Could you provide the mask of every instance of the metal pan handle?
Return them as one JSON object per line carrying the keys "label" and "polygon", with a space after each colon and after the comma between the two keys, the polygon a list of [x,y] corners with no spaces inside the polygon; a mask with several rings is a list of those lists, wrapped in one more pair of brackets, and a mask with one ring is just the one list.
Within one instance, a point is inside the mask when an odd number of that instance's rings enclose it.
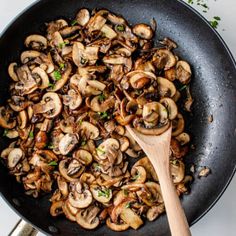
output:
{"label": "metal pan handle", "polygon": [[19,220],[13,229],[9,234],[8,236],[36,236],[38,232],[35,228],[26,222],[22,219],[20,220]]}

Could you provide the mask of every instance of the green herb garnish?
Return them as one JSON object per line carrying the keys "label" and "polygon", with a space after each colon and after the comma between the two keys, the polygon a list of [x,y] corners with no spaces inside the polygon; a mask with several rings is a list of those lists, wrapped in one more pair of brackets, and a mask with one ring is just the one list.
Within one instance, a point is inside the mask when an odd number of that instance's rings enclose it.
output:
{"label": "green herb garnish", "polygon": [[128,196],[129,193],[127,189],[122,190],[124,191],[124,195],[127,196]]}
{"label": "green herb garnish", "polygon": [[64,63],[60,63],[59,65],[60,69],[64,69],[65,68],[65,64]]}
{"label": "green herb garnish", "polygon": [[61,49],[65,47],[65,46],[69,44],[69,42],[62,42],[64,43],[59,43],[59,48]]}
{"label": "green herb garnish", "polygon": [[111,194],[111,189],[107,189],[103,190],[99,190],[98,193],[98,197],[102,197],[100,196],[104,197],[109,198]]}
{"label": "green herb garnish", "polygon": [[129,201],[125,206],[125,208],[130,208],[131,204]]}
{"label": "green herb garnish", "polygon": [[58,165],[56,161],[51,161],[51,162],[47,164],[50,166],[57,166]]}
{"label": "green herb garnish", "polygon": [[50,83],[49,82],[48,87],[51,87],[53,89],[55,85],[56,84]]}
{"label": "green herb garnish", "polygon": [[95,171],[100,171],[100,165],[98,163],[95,163],[93,164]]}
{"label": "green herb garnish", "polygon": [[81,145],[82,146],[86,145],[87,141],[86,140],[82,140]]}
{"label": "green herb garnish", "polygon": [[136,180],[140,177],[140,173],[137,174],[130,179],[132,180]]}
{"label": "green herb garnish", "polygon": [[107,153],[103,150],[99,148],[96,148],[96,150],[102,154],[103,154]]}
{"label": "green herb garnish", "polygon": [[83,121],[81,118],[78,122],[79,125],[82,125]]}
{"label": "green herb garnish", "polygon": [[60,71],[56,70],[56,72],[55,70],[53,74],[54,76],[54,77],[57,81],[61,79],[62,75],[61,75]]}
{"label": "green herb garnish", "polygon": [[106,118],[110,119],[110,117],[108,113],[106,112],[98,112],[98,114],[99,114],[101,119],[106,119]]}
{"label": "green herb garnish", "polygon": [[104,93],[100,94],[98,98],[100,102],[104,101],[106,98],[104,94],[102,94]]}
{"label": "green herb garnish", "polygon": [[123,32],[125,29],[124,25],[116,25],[116,29],[121,32]]}
{"label": "green herb garnish", "polygon": [[4,132],[2,136],[5,137],[6,137],[8,133],[8,129],[4,129]]}
{"label": "green herb garnish", "polygon": [[87,59],[83,58],[81,58],[80,62],[83,66],[87,61]]}
{"label": "green herb garnish", "polygon": [[187,88],[187,85],[182,86],[179,90],[180,91],[182,91]]}
{"label": "green herb garnish", "polygon": [[211,26],[216,29],[217,28],[219,24],[218,21],[214,20],[210,21]]}
{"label": "green herb garnish", "polygon": [[78,23],[78,21],[77,20],[73,20],[71,23],[71,26],[77,25]]}
{"label": "green herb garnish", "polygon": [[30,131],[29,136],[30,138],[34,138],[34,134],[33,131]]}
{"label": "green herb garnish", "polygon": [[53,143],[49,143],[47,146],[48,149],[53,149],[55,147],[51,144]]}
{"label": "green herb garnish", "polygon": [[214,19],[218,21],[220,21],[222,19],[218,16],[214,16]]}

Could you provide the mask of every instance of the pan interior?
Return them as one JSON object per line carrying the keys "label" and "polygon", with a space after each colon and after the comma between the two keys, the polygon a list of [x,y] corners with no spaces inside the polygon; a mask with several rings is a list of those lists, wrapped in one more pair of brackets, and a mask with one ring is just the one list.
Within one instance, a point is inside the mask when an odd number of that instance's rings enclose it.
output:
{"label": "pan interior", "polygon": [[[174,0],[152,0],[148,1],[136,0],[125,1],[121,0],[114,1],[106,0],[101,1],[91,0],[84,1],[72,0],[49,0],[42,0],[22,14],[8,29],[2,36],[0,40],[0,50],[1,54],[0,61],[1,68],[0,73],[1,82],[0,91],[0,101],[3,105],[8,96],[7,88],[10,80],[7,74],[7,67],[10,62],[18,60],[20,53],[24,49],[22,45],[26,36],[33,33],[41,33],[44,29],[44,23],[62,17],[69,19],[75,16],[78,9],[82,7],[92,8],[105,8],[122,15],[133,24],[140,22],[148,23],[154,17],[158,24],[156,35],[156,39],[168,37],[174,40],[179,46],[175,53],[184,58],[192,65],[193,73],[192,92],[195,100],[194,104],[193,115],[188,118],[188,129],[193,138],[193,142],[196,148],[186,157],[187,169],[193,163],[197,168],[208,166],[213,173],[206,178],[199,179],[196,175],[191,188],[191,194],[183,197],[182,202],[188,219],[191,224],[201,217],[218,198],[229,182],[235,169],[236,159],[234,154],[236,150],[235,140],[236,132],[236,105],[236,76],[235,63],[219,37],[201,18],[181,2]],[[62,218],[52,218],[49,214],[49,208],[48,195],[36,200],[26,196],[21,186],[11,177],[7,173],[6,168],[0,163],[0,191],[10,204],[26,219],[46,233],[56,235],[88,235],[92,233],[83,229],[76,224]],[[142,228],[135,232],[137,236],[146,235],[169,235],[168,226],[166,216],[162,216],[154,222],[145,224]],[[120,233],[113,232],[105,227],[101,227],[96,230],[96,235],[132,235],[132,230]],[[2,138],[0,138],[0,150],[6,146]],[[213,114],[213,122],[209,123],[207,118]]]}

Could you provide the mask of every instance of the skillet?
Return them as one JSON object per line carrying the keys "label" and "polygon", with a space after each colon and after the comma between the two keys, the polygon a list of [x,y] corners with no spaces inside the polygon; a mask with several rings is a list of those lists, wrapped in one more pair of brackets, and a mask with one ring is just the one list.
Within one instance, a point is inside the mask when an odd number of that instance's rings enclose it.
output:
{"label": "skillet", "polygon": [[[84,7],[91,9],[96,8],[106,8],[118,14],[122,14],[127,20],[133,24],[140,22],[148,23],[153,16],[158,23],[156,35],[156,40],[168,37],[174,40],[179,46],[175,51],[179,56],[185,58],[193,67],[192,93],[195,100],[193,108],[193,115],[188,117],[187,122],[188,131],[192,134],[195,150],[192,150],[186,158],[187,170],[193,163],[197,168],[208,166],[212,173],[206,178],[199,179],[195,174],[195,179],[191,187],[191,194],[183,197],[182,201],[188,220],[191,225],[197,222],[216,202],[223,193],[232,178],[236,168],[236,105],[236,65],[231,54],[221,38],[209,25],[206,20],[182,1],[174,0],[131,0],[127,1],[119,0],[114,1],[108,0],[99,1],[93,0],[41,0],[29,8],[16,19],[0,37],[0,63],[1,67],[0,74],[1,81],[0,90],[0,105],[4,104],[9,95],[7,91],[10,80],[7,74],[7,68],[9,63],[18,59],[23,47],[23,42],[26,36],[33,33],[44,33],[44,23],[62,17],[69,19],[75,15],[79,8]],[[0,162],[0,193],[9,205],[22,217],[44,233],[50,235],[101,235],[124,236],[134,234],[133,230],[122,232],[113,232],[104,225],[95,231],[88,231],[81,228],[75,223],[70,222],[64,218],[52,218],[49,213],[49,194],[36,200],[25,195],[22,187],[8,173],[7,169]],[[159,236],[170,235],[167,219],[164,214],[154,222],[146,222],[144,226],[134,233],[138,236],[149,236],[154,235]],[[0,141],[0,151],[8,145],[1,134]],[[209,123],[207,118],[213,114],[213,122]]]}

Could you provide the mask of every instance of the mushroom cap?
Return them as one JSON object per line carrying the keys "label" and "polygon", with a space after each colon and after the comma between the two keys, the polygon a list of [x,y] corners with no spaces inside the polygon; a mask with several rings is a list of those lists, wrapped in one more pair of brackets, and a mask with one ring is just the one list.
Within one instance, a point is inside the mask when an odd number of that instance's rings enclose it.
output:
{"label": "mushroom cap", "polygon": [[133,28],[132,30],[134,34],[141,38],[149,40],[153,37],[153,32],[152,28],[148,25],[144,24],[136,24]]}
{"label": "mushroom cap", "polygon": [[23,153],[22,149],[18,148],[15,148],[11,150],[8,156],[8,167],[10,168],[14,168],[24,156],[24,151]]}
{"label": "mushroom cap", "polygon": [[81,9],[80,9],[76,16],[76,21],[77,21],[79,25],[84,26],[89,22],[90,18],[90,14],[88,10],[89,9],[83,8]]}

